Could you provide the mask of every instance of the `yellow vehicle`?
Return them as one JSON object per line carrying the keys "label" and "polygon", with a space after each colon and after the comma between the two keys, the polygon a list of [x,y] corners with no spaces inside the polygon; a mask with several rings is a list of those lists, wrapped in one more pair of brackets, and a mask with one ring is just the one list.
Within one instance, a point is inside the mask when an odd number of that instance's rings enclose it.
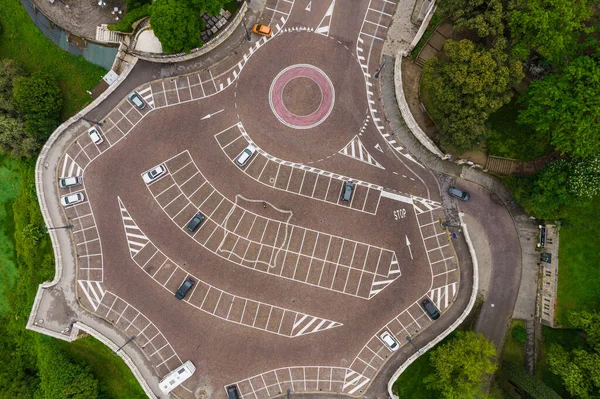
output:
{"label": "yellow vehicle", "polygon": [[270,27],[266,25],[255,24],[252,30],[255,33],[262,36],[270,37],[272,33],[272,31]]}

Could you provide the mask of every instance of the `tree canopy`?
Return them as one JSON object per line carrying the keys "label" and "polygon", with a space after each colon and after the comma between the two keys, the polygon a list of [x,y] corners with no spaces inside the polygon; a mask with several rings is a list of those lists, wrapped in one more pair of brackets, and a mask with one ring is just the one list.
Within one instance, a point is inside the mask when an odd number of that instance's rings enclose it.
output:
{"label": "tree canopy", "polygon": [[200,37],[200,16],[199,12],[193,9],[187,1],[179,0],[157,0],[153,5],[151,9],[151,26],[156,36],[162,44],[163,52],[168,53],[189,52],[194,48],[198,47],[202,43]]}
{"label": "tree canopy", "polygon": [[449,342],[436,348],[431,355],[431,363],[435,370],[433,374],[425,378],[424,382],[433,390],[438,391],[443,398],[452,399],[474,398],[482,392],[483,384],[488,377],[495,372],[497,367],[493,361],[496,356],[496,351],[493,344],[482,335],[469,331],[458,331],[456,337]]}
{"label": "tree canopy", "polygon": [[53,77],[46,73],[42,72],[37,72],[30,76],[22,76],[15,79],[13,89],[13,102],[20,114],[24,116],[25,120],[25,129],[32,136],[40,140],[45,140],[54,130],[58,126],[60,119],[60,113],[63,103],[62,94],[58,86]]}
{"label": "tree canopy", "polygon": [[528,92],[524,98],[526,108],[519,114],[519,122],[530,124],[539,132],[551,134],[551,143],[563,154],[569,154],[576,157],[591,156],[600,153],[600,63],[591,57],[583,56],[575,59],[560,73],[548,75],[545,79],[532,82]]}
{"label": "tree canopy", "polygon": [[447,40],[444,46],[444,57],[443,61],[435,57],[427,61],[423,70],[423,85],[428,90],[431,101],[430,113],[438,124],[442,133],[442,142],[460,151],[468,149],[481,138],[486,131],[485,122],[489,116],[503,105],[509,102],[512,96],[511,87],[523,78],[522,64],[509,58],[505,51],[505,40],[499,39],[495,47],[490,50],[479,48],[471,41],[465,39],[460,41]]}
{"label": "tree canopy", "polygon": [[552,345],[548,354],[548,361],[551,371],[556,375],[560,376],[568,392],[572,395],[582,399],[600,398],[600,315],[596,312],[591,313],[583,311],[581,312],[574,312],[569,315],[569,321],[577,328],[581,328],[585,333],[587,338],[586,340],[592,349],[582,348],[576,348],[571,351],[568,351],[559,345]]}
{"label": "tree canopy", "polygon": [[503,35],[504,27],[503,18],[504,14],[502,0],[446,0],[438,3],[437,8],[444,17],[449,17],[453,20],[455,29],[460,30],[471,30],[477,33],[479,37],[484,38],[490,36],[499,36]]}
{"label": "tree canopy", "polygon": [[525,59],[532,50],[537,52],[545,58],[556,63],[562,63],[564,58],[576,53],[578,39],[583,32],[590,31],[583,22],[592,16],[591,0],[511,0],[509,4],[508,21],[509,30],[515,46],[515,52],[520,54]]}

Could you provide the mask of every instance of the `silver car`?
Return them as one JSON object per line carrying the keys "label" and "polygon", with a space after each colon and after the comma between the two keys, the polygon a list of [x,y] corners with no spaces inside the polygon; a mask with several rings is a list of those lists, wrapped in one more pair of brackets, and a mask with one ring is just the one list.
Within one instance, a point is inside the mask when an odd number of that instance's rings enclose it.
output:
{"label": "silver car", "polygon": [[236,162],[238,166],[242,167],[247,164],[247,163],[252,157],[256,152],[256,148],[252,145],[251,144],[246,147],[236,159]]}
{"label": "silver car", "polygon": [[64,177],[59,179],[59,186],[62,188],[67,188],[74,187],[78,186],[82,184],[82,177],[80,176],[71,176],[69,177]]}
{"label": "silver car", "polygon": [[103,139],[100,130],[96,127],[92,127],[88,129],[88,133],[93,143],[98,144],[102,143]]}
{"label": "silver car", "polygon": [[61,202],[63,206],[67,207],[84,201],[84,197],[83,193],[79,192],[77,193],[68,195],[61,198]]}
{"label": "silver car", "polygon": [[391,351],[395,351],[399,348],[399,344],[396,340],[388,331],[384,331],[380,336],[381,339],[384,343]]}
{"label": "silver car", "polygon": [[166,167],[162,164],[155,167],[149,171],[143,174],[143,178],[144,182],[148,184],[158,179],[166,172]]}
{"label": "silver car", "polygon": [[134,92],[130,94],[128,98],[138,109],[142,109],[145,108],[146,104],[138,93]]}

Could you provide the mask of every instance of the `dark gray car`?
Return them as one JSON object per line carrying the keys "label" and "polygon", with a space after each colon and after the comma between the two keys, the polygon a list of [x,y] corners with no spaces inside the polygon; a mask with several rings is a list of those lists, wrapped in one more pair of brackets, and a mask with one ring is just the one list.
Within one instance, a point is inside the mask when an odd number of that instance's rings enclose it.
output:
{"label": "dark gray car", "polygon": [[449,195],[464,201],[468,201],[470,199],[470,195],[469,193],[465,191],[452,186],[450,186],[448,191]]}
{"label": "dark gray car", "polygon": [[177,291],[175,295],[177,299],[182,300],[190,289],[191,289],[194,284],[194,280],[187,278],[183,283]]}
{"label": "dark gray car", "polygon": [[430,317],[434,320],[438,319],[440,317],[440,313],[433,303],[428,299],[424,299],[426,300],[423,300],[422,304],[424,308],[427,312]]}
{"label": "dark gray car", "polygon": [[193,233],[202,223],[205,219],[205,215],[199,212],[190,220],[186,228],[188,232]]}
{"label": "dark gray car", "polygon": [[344,183],[342,191],[342,197],[341,199],[346,202],[350,201],[352,197],[354,184],[352,180],[351,180],[344,182]]}

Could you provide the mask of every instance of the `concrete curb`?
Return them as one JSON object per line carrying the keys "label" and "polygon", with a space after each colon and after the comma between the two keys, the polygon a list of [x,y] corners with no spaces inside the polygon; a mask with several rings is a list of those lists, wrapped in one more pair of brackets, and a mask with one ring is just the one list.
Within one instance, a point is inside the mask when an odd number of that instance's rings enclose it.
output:
{"label": "concrete curb", "polygon": [[459,212],[459,215],[465,239],[467,243],[472,260],[473,266],[473,289],[467,306],[462,314],[454,323],[438,336],[427,344],[403,363],[399,368],[392,376],[388,382],[388,393],[390,398],[400,398],[392,392],[393,385],[400,375],[419,357],[425,352],[432,348],[440,342],[456,329],[465,319],[469,314],[473,308],[477,297],[478,287],[478,263],[475,251],[466,225],[463,220],[463,214]]}
{"label": "concrete curb", "polygon": [[420,127],[414,118],[410,110],[403,90],[402,75],[402,63],[403,53],[401,50],[396,57],[394,69],[394,78],[396,98],[401,114],[408,128],[424,147],[434,154],[441,158],[445,158],[442,152],[425,133]]}
{"label": "concrete curb", "polygon": [[159,63],[172,63],[190,60],[205,54],[214,49],[227,39],[239,25],[248,10],[248,6],[246,2],[244,2],[233,20],[229,23],[227,27],[205,45],[197,49],[193,49],[191,53],[182,53],[171,55],[155,55],[151,53],[140,52],[131,49],[130,53],[143,60]]}

